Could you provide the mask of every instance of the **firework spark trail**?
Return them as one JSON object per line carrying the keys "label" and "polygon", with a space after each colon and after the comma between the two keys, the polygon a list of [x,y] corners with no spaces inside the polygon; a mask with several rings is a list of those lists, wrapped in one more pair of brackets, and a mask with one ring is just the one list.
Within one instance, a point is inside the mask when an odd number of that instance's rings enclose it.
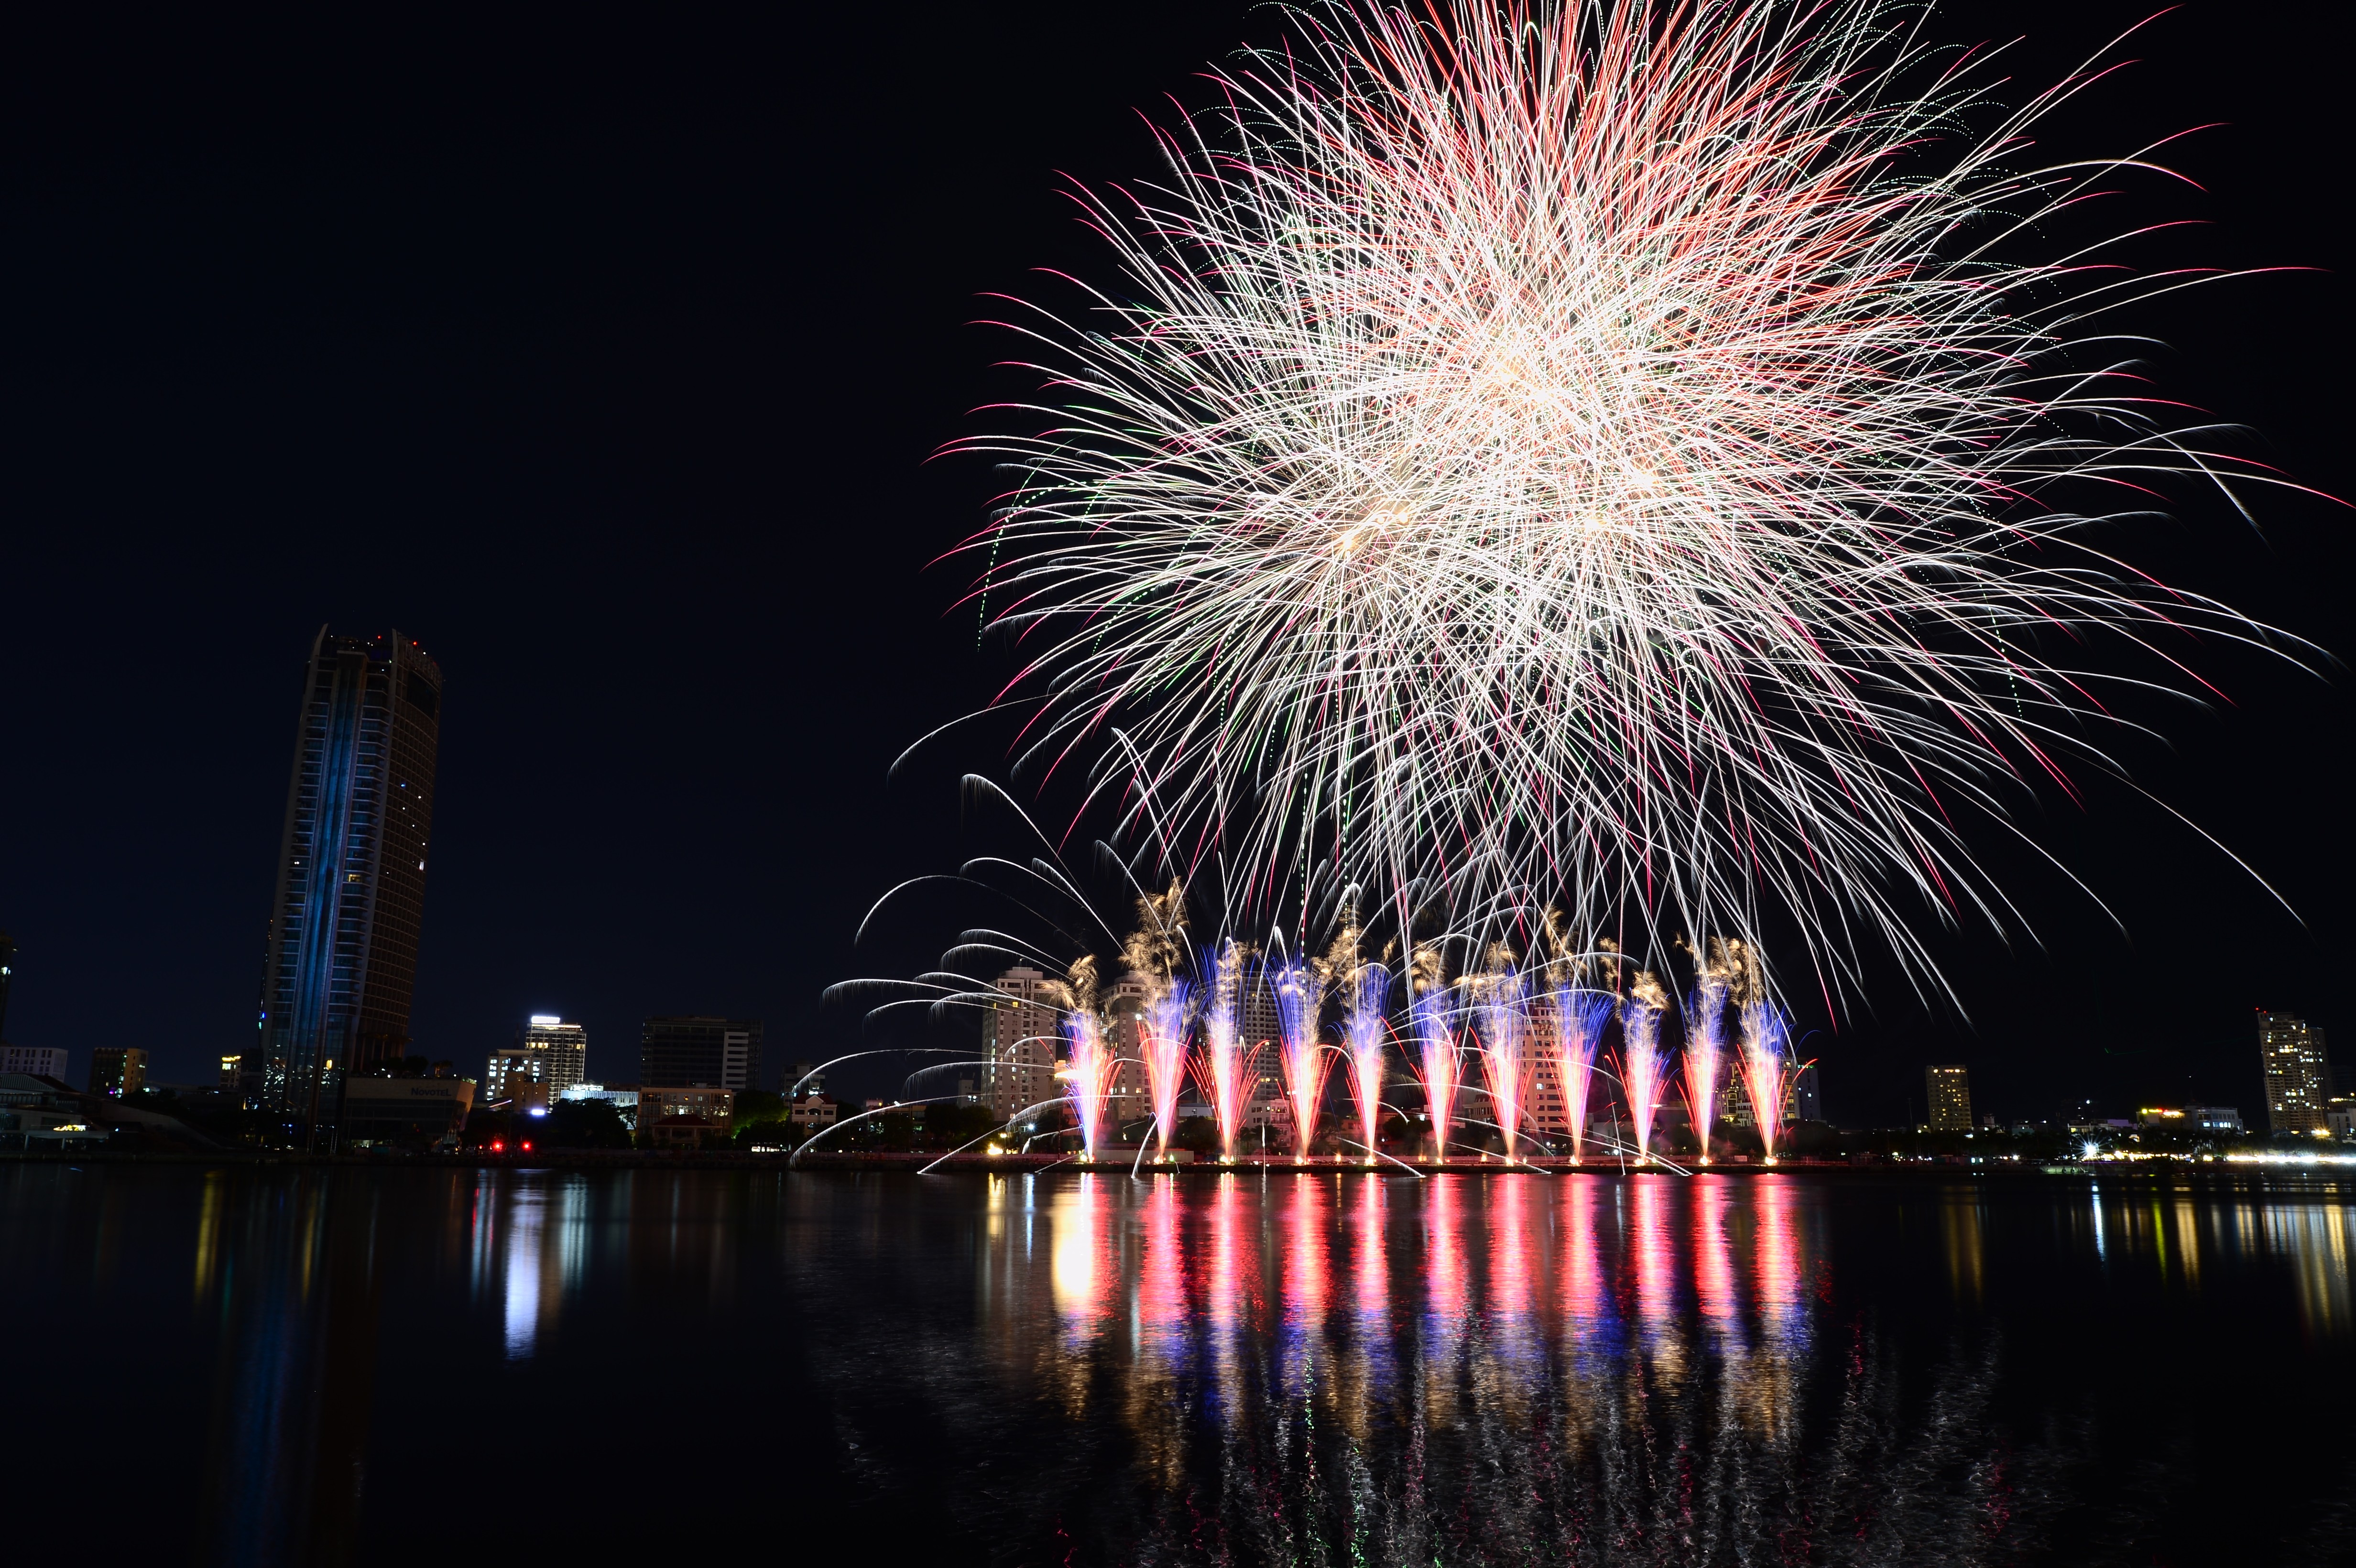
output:
{"label": "firework spark trail", "polygon": [[1119,274],[1074,322],[1032,319],[1056,398],[1040,433],[974,441],[1024,471],[1009,507],[980,539],[983,600],[1034,655],[1016,684],[1045,699],[1024,754],[1045,762],[1102,741],[1096,787],[1177,866],[1218,854],[1265,890],[1309,862],[1498,924],[1558,901],[1581,927],[1748,935],[1780,905],[1832,984],[1853,985],[1864,932],[1934,985],[1936,970],[1904,910],[2011,921],[1962,835],[2074,759],[2113,772],[2083,731],[2104,719],[2098,687],[2147,681],[2055,664],[2099,633],[2142,649],[2188,628],[2271,645],[2275,635],[2200,595],[2166,592],[2093,548],[2080,491],[2147,506],[2156,481],[2235,474],[2138,389],[2088,318],[2185,279],[2145,276],[2091,249],[2049,262],[2008,260],[2040,222],[2131,161],[2019,168],[2029,125],[2088,79],[2064,80],[1974,139],[1988,81],[1934,58],[1913,8],[1869,0],[1813,5],[1442,0],[1412,12],[1363,0],[1304,12],[1305,36],[1220,78],[1222,104],[1163,133],[1169,176],[1087,201]]}
{"label": "firework spark trail", "polygon": [[1150,997],[1141,1040],[1158,1141],[1157,1154],[1167,1155],[1175,1128],[1177,1105],[1186,1073],[1193,992],[1187,982],[1173,977],[1164,981]]}
{"label": "firework spark trail", "polygon": [[1508,963],[1480,980],[1478,1011],[1482,1041],[1481,1057],[1485,1086],[1494,1108],[1494,1119],[1503,1132],[1505,1157],[1516,1158],[1516,1143],[1528,1082],[1526,986],[1520,973]]}
{"label": "firework spark trail", "polygon": [[1687,997],[1685,1009],[1684,1091],[1702,1163],[1708,1162],[1717,1110],[1720,1071],[1725,1052],[1725,1015],[1730,984],[1736,977],[1726,942],[1712,938],[1695,955],[1699,966],[1696,986]]}
{"label": "firework spark trail", "polygon": [[1196,1070],[1218,1125],[1224,1156],[1232,1160],[1237,1150],[1248,1090],[1249,1056],[1241,1039],[1240,1004],[1248,961],[1232,939],[1222,944],[1207,975],[1203,1019],[1203,1051]]}
{"label": "firework spark trail", "polygon": [[1322,1102],[1329,1062],[1319,1037],[1324,988],[1320,974],[1296,960],[1270,968],[1267,977],[1272,988],[1280,1022],[1280,1065],[1286,1095],[1292,1110],[1297,1156],[1307,1158],[1316,1136],[1319,1106]]}
{"label": "firework spark trail", "polygon": [[1774,1159],[1782,1130],[1783,1112],[1789,1079],[1785,1023],[1781,1013],[1764,997],[1745,1001],[1740,1009],[1740,1025],[1743,1044],[1741,1070],[1765,1158]]}
{"label": "firework spark trail", "polygon": [[1069,1057],[1063,1071],[1086,1157],[1093,1160],[1101,1143],[1104,1119],[1116,1066],[1112,1052],[1107,1050],[1099,1019],[1090,1011],[1072,1010],[1062,1019]]}
{"label": "firework spark trail", "polygon": [[1622,1081],[1633,1126],[1633,1136],[1639,1160],[1649,1158],[1653,1123],[1664,1093],[1666,1051],[1659,1042],[1659,1026],[1669,998],[1652,974],[1640,971],[1619,1008],[1622,1034]]}
{"label": "firework spark trail", "polygon": [[1462,1081],[1462,1066],[1459,1043],[1451,1026],[1450,995],[1446,989],[1436,987],[1413,999],[1411,1014],[1420,1056],[1420,1075],[1425,1090],[1436,1157],[1445,1158],[1448,1137]]}
{"label": "firework spark trail", "polygon": [[1387,1006],[1392,976],[1384,964],[1370,962],[1363,965],[1346,983],[1343,1025],[1349,1084],[1368,1164],[1376,1159],[1381,1111],[1386,1045],[1388,1036]]}
{"label": "firework spark trail", "polygon": [[1602,1033],[1613,1012],[1613,998],[1603,993],[1562,986],[1549,994],[1547,1012],[1552,1030],[1558,1078],[1564,1099],[1573,1160],[1581,1156],[1591,1090],[1593,1066]]}

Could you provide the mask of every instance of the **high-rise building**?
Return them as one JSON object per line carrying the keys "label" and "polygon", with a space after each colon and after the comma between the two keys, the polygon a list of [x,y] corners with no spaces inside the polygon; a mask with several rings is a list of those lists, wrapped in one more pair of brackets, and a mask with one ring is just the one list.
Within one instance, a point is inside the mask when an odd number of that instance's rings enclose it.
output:
{"label": "high-rise building", "polygon": [[102,1047],[93,1050],[88,1089],[90,1093],[123,1097],[139,1093],[145,1084],[147,1053],[143,1048]]}
{"label": "high-rise building", "polygon": [[406,1055],[430,836],[442,678],[434,660],[396,632],[375,637],[335,634],[323,626],[312,646],[301,704],[259,1008],[257,1046],[246,1071],[257,1074],[263,1102],[298,1120],[314,1120],[335,1098],[324,1092],[333,1072],[369,1072]]}
{"label": "high-rise building", "polygon": [[545,1080],[552,1095],[561,1096],[563,1091],[586,1082],[586,1047],[584,1025],[567,1022],[555,1015],[531,1015],[523,1035],[524,1048],[546,1052],[548,1066]]}
{"label": "high-rise building", "polygon": [[2331,1078],[2323,1031],[2298,1018],[2259,1009],[2256,1018],[2270,1128],[2274,1134],[2312,1135],[2326,1132]]}
{"label": "high-rise building", "polygon": [[66,1081],[68,1051],[61,1048],[40,1048],[16,1046],[0,1046],[0,1074],[29,1074],[48,1077],[62,1083]]}
{"label": "high-rise building", "polygon": [[232,1093],[240,1089],[243,1058],[233,1054],[220,1056],[217,1089]]}
{"label": "high-rise building", "polygon": [[1061,1029],[1059,1009],[1047,998],[1048,977],[1037,969],[1019,965],[998,976],[996,987],[1003,999],[993,1004],[986,1019],[984,1092],[994,1115],[1002,1121],[1055,1097],[1059,1091],[1054,1076],[1060,1051]]}
{"label": "high-rise building", "polygon": [[653,1017],[643,1020],[640,1081],[642,1087],[707,1087],[742,1091],[760,1088],[761,1021],[700,1016]]}
{"label": "high-rise building", "polygon": [[5,1041],[5,1021],[14,966],[14,944],[6,932],[0,930],[0,1042]]}
{"label": "high-rise building", "polygon": [[1793,1120],[1799,1122],[1823,1122],[1824,1118],[1817,1063],[1812,1061],[1804,1064],[1793,1074],[1789,1095],[1790,1114]]}
{"label": "high-rise building", "polygon": [[1927,1066],[1925,1075],[1930,1130],[1968,1132],[1973,1129],[1970,1093],[1966,1068],[1959,1063]]}

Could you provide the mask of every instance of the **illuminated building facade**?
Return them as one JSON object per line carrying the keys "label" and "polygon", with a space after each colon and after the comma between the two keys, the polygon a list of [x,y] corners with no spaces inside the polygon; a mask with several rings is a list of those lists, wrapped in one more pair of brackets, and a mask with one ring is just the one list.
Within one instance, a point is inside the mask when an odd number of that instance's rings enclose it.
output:
{"label": "illuminated building facade", "polygon": [[1966,1067],[1957,1063],[1925,1067],[1925,1083],[1930,1130],[1941,1132],[1970,1132],[1973,1128],[1970,1092]]}
{"label": "illuminated building facade", "polygon": [[741,1091],[759,1088],[763,1028],[761,1021],[693,1015],[648,1018],[642,1024],[640,1083],[644,1087],[701,1087]]}
{"label": "illuminated building facade", "polygon": [[2330,1075],[2323,1031],[2299,1018],[2258,1010],[2256,1019],[2270,1129],[2275,1134],[2312,1135],[2328,1132]]}
{"label": "illuminated building facade", "polygon": [[547,1051],[511,1046],[495,1051],[489,1056],[483,1086],[487,1106],[510,1102],[512,1108],[546,1107],[555,1095],[550,1078],[552,1064]]}
{"label": "illuminated building facade", "polygon": [[119,1098],[137,1093],[144,1088],[148,1054],[143,1048],[97,1048],[93,1052],[87,1092]]}
{"label": "illuminated building facade", "polygon": [[48,1077],[62,1083],[66,1081],[68,1051],[61,1048],[42,1048],[14,1046],[0,1046],[0,1074],[27,1074]]}
{"label": "illuminated building facade", "polygon": [[547,1060],[546,1080],[553,1095],[586,1083],[586,1051],[585,1027],[578,1023],[570,1023],[554,1015],[532,1015],[528,1021],[523,1039],[524,1048],[543,1052]]}
{"label": "illuminated building facade", "polygon": [[323,626],[312,647],[301,705],[260,998],[257,1045],[245,1068],[257,1078],[262,1102],[297,1122],[312,1122],[333,1100],[332,1075],[397,1065],[406,1053],[431,828],[442,677],[434,660],[396,632],[378,636],[339,635]]}
{"label": "illuminated building facade", "polygon": [[1049,979],[1041,970],[1019,965],[1000,975],[995,984],[1002,997],[992,1005],[986,1020],[984,1089],[993,1115],[1002,1121],[1055,1097],[1062,1088],[1054,1079],[1061,1045],[1060,1010],[1048,999]]}

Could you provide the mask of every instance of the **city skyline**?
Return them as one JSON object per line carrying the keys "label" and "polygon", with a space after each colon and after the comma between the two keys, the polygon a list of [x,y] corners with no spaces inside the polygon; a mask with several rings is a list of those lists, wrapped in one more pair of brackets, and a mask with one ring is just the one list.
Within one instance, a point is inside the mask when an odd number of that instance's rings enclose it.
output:
{"label": "city skyline", "polygon": [[[946,15],[911,44],[916,123],[972,139],[955,182],[935,178],[937,135],[861,145],[801,203],[758,197],[771,150],[799,144],[799,107],[757,108],[746,135],[714,140],[688,97],[653,95],[642,155],[594,207],[571,197],[605,163],[519,127],[598,124],[606,107],[529,69],[516,98],[420,67],[449,91],[313,100],[289,85],[316,76],[297,40],[264,40],[226,68],[279,133],[214,122],[164,69],[137,92],[62,64],[48,112],[80,132],[38,152],[91,207],[39,199],[18,266],[49,306],[22,353],[35,380],[70,389],[28,412],[23,593],[0,633],[16,754],[0,785],[0,921],[19,945],[8,1037],[87,1057],[133,1017],[160,1081],[203,1082],[252,1029],[253,959],[284,806],[286,671],[316,625],[400,626],[432,648],[463,693],[443,736],[433,876],[411,1031],[421,1054],[477,1064],[535,1011],[586,1022],[594,1076],[630,1078],[638,1020],[685,1007],[766,1019],[783,1055],[819,1061],[860,1044],[857,1021],[819,1007],[828,981],[930,959],[932,933],[851,934],[884,887],[957,863],[956,777],[1003,767],[1002,738],[971,733],[886,775],[910,740],[987,700],[1005,665],[953,605],[967,580],[925,565],[980,522],[999,481],[984,465],[925,461],[1006,386],[984,371],[975,299],[1089,251],[1058,208],[1052,170],[1113,177],[1152,153],[1128,116],[1269,23],[1237,5],[1173,16],[1010,13],[996,30]],[[2022,855],[2029,938],[1945,941],[1962,1013],[1881,975],[1869,1004],[1836,1020],[1804,973],[1785,979],[1850,1117],[1899,1123],[1929,1061],[1966,1060],[1988,1105],[2168,1098],[2261,1108],[2245,1019],[2256,1004],[2343,1027],[2351,849],[2334,795],[2351,731],[2348,692],[2202,653],[2227,699],[2137,775],[2278,888],[2297,916],[2169,817],[2099,780],[2037,822],[2127,928]],[[2170,18],[2098,127],[2063,119],[2049,133],[2072,147],[2112,147],[2118,114],[2166,135],[2184,101],[2227,124],[2182,144],[2202,260],[2288,271],[2218,286],[2219,311],[2165,323],[2169,387],[2255,429],[2300,482],[2344,494],[2317,371],[2344,343],[2341,239],[2309,201],[2331,95],[2283,84],[2308,64]],[[2329,502],[2270,497],[2261,536],[2233,517],[2194,517],[2203,582],[2345,656],[2351,545]],[[90,628],[172,619],[190,602],[208,607],[200,677],[156,687],[141,718],[177,805],[156,816],[144,770],[97,767],[150,650]],[[1942,25],[1959,37],[2030,33],[2021,69],[2074,62],[2142,14],[1966,7]],[[427,182],[436,194],[390,247],[371,217],[413,187],[375,138],[430,145],[426,101],[450,101],[472,149]],[[842,312],[816,325],[776,307],[776,278],[806,265],[789,236],[813,219],[850,245]],[[91,215],[145,203],[149,174],[115,139],[169,122],[186,198],[134,245]],[[858,385],[807,415],[772,368],[809,333]],[[832,464],[780,465],[767,432],[809,417]],[[772,630],[785,609],[822,675],[786,684]],[[94,375],[126,354],[160,366],[154,405]],[[290,140],[338,150],[351,195],[329,200]],[[512,157],[548,173],[522,205],[482,173]],[[232,213],[198,194],[247,169],[262,197]],[[123,299],[184,288],[202,309],[125,316]],[[892,1092],[907,1063],[847,1068],[845,1092]],[[2296,346],[2232,328],[2254,311],[2303,323]],[[552,352],[556,320],[593,324],[580,357]],[[134,469],[110,461],[125,431],[158,456]],[[183,253],[226,258],[192,274],[162,260]],[[2231,965],[2184,961],[2223,941]]]}

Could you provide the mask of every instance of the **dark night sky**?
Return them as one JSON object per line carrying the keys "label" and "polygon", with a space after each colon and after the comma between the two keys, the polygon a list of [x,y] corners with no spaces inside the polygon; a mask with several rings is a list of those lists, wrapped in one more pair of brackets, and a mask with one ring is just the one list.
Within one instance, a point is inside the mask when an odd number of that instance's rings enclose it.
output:
{"label": "dark night sky", "polygon": [[[473,1068],[533,1009],[584,1019],[597,1075],[632,1077],[640,1015],[720,1010],[767,1019],[773,1063],[856,1038],[857,1020],[818,1008],[828,980],[917,967],[947,931],[851,951],[859,914],[894,880],[955,863],[958,769],[1000,766],[987,747],[884,784],[901,747],[986,696],[1005,665],[949,607],[966,574],[925,563],[980,521],[994,477],[976,462],[925,462],[991,395],[1002,336],[966,325],[1039,264],[1088,268],[1093,252],[1055,182],[1151,171],[1134,108],[1202,94],[1197,67],[1280,24],[1265,7],[851,6],[801,27],[659,16],[526,24],[387,13],[369,22],[16,16],[0,53],[6,497],[0,547],[0,922],[21,944],[9,1038],[29,1045],[146,1044],[162,1080],[189,1080],[248,1039],[303,656],[314,628],[401,629],[434,653],[448,678],[434,856],[413,1028],[422,1049]],[[2020,883],[2041,944],[1959,937],[1944,948],[1970,1021],[1922,1009],[1892,980],[1836,1032],[1805,998],[1837,1120],[1901,1118],[1928,1059],[1972,1062],[1983,1107],[2013,1115],[2191,1095],[2261,1109],[2248,1008],[2297,1009],[2349,1034],[2349,684],[2206,647],[2190,655],[2233,704],[2170,720],[2175,748],[2128,746],[2139,779],[2251,861],[2304,920],[2156,809],[2097,788],[2084,810],[2049,797],[2027,818],[2125,919],[2125,935],[2048,876]],[[2135,210],[2204,221],[2148,255],[2181,263],[2313,267],[2194,292],[2138,323],[2168,339],[2153,362],[2168,390],[2252,427],[2240,449],[2347,495],[2346,39],[2324,10],[2203,4],[2164,18],[2131,50],[2141,62],[2051,128],[2057,150],[2107,153],[2212,120],[2173,160],[2197,180]],[[2319,499],[2265,497],[2260,535],[2196,498],[2177,523],[2122,539],[2134,559],[2350,656],[2350,514]],[[2142,14],[2135,5],[1956,7],[1933,27],[1957,42],[2036,31],[2019,74],[2041,81]],[[844,1086],[882,1093],[898,1068]]]}

